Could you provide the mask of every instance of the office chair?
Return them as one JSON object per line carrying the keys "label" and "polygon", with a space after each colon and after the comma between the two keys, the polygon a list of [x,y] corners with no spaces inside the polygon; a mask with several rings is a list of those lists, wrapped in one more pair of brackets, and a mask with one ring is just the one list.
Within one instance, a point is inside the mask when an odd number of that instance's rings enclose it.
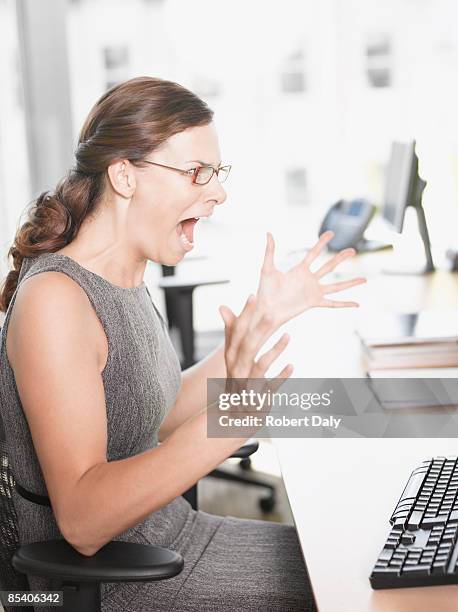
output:
{"label": "office chair", "polygon": [[[272,511],[275,504],[275,488],[271,485],[248,477],[225,472],[219,468],[214,469],[205,477],[213,477],[222,479],[232,481],[264,487],[269,489],[269,495],[260,499],[260,507],[264,512],[268,512]],[[250,439],[241,447],[231,455],[231,458],[238,458],[242,461],[249,461],[251,455],[258,450],[259,444],[256,440]],[[196,484],[182,495],[191,505],[195,509],[197,509],[198,503],[198,488]]]}
{"label": "office chair", "polygon": [[[169,329],[176,327],[179,333],[183,357],[182,362],[183,369],[190,367],[196,362],[195,355],[195,333],[193,325],[193,304],[192,299],[194,289],[200,285],[228,282],[224,280],[208,282],[193,282],[185,283],[174,280],[175,266],[161,265],[163,280],[158,284],[164,291],[166,312]],[[220,468],[216,468],[206,476],[242,484],[267,489],[267,494],[259,499],[259,505],[261,510],[266,513],[272,512],[276,503],[275,487],[262,479],[246,474],[235,474],[224,470]],[[250,455],[258,449],[259,443],[250,440],[251,446],[245,445],[233,456],[241,459],[239,465],[244,471],[248,471],[251,467]],[[193,502],[193,495],[198,495],[195,488],[194,492],[190,492],[188,501]],[[247,455],[248,447],[253,450]]]}
{"label": "office chair", "polygon": [[[0,590],[9,591],[30,591],[27,575],[31,574],[52,579],[54,591],[63,591],[63,612],[101,612],[101,582],[148,582],[171,578],[181,573],[184,563],[182,557],[176,552],[157,546],[111,540],[94,555],[89,557],[80,554],[64,540],[52,540],[19,546],[18,519],[13,502],[12,490],[15,486],[15,479],[8,459],[5,430],[0,413]],[[195,485],[185,494],[193,506],[197,510],[197,489]],[[5,612],[34,611],[33,606],[7,606]],[[249,444],[243,455],[248,456],[255,450]]]}
{"label": "office chair", "polygon": [[[274,510],[276,502],[276,491],[275,486],[257,477],[246,474],[237,474],[232,472],[228,472],[220,468],[216,468],[210,472],[207,476],[228,481],[267,489],[267,494],[260,498],[258,503],[261,510],[265,513],[269,513]],[[243,446],[230,457],[233,458],[241,458],[240,465],[244,471],[250,469],[250,455],[254,453],[259,448],[259,443],[253,440]],[[248,450],[251,450],[248,455]],[[248,448],[245,450],[246,445]]]}
{"label": "office chair", "polygon": [[[4,427],[0,416],[0,589],[12,591],[30,591],[27,574],[50,578],[54,583],[54,590],[63,592],[63,612],[101,612],[101,596],[100,585],[104,582],[147,582],[171,578],[179,574],[183,567],[183,559],[178,553],[161,547],[118,541],[109,542],[90,558],[80,554],[64,540],[52,540],[19,546],[18,519],[13,503],[12,491],[15,486],[15,481],[8,459]],[[5,612],[34,611],[33,606],[24,606],[6,605]]]}

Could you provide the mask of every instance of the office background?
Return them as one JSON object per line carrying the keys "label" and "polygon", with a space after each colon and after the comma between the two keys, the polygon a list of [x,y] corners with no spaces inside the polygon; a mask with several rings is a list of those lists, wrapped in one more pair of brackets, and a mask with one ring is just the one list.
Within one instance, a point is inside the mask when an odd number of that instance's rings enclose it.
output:
{"label": "office background", "polygon": [[[108,87],[132,77],[145,74],[178,81],[202,96],[214,110],[224,161],[234,165],[227,185],[228,199],[212,218],[198,222],[195,248],[177,270],[230,279],[231,283],[197,288],[194,297],[194,326],[201,336],[207,334],[210,342],[222,333],[217,307],[223,302],[239,308],[256,281],[264,245],[265,229],[274,231],[280,260],[312,243],[328,206],[340,198],[364,197],[379,206],[383,203],[384,180],[392,141],[416,139],[420,175],[428,182],[423,198],[435,263],[444,267],[446,249],[458,247],[458,5],[455,0],[349,0],[220,1],[131,0],[0,0],[0,279],[8,270],[6,255],[27,205],[43,190],[52,189],[70,165],[80,126],[93,103]],[[325,375],[357,363],[360,349],[348,325],[353,313],[340,313],[333,324],[332,313],[319,312],[303,318],[297,329],[315,351],[305,358],[297,338],[295,352],[300,374]],[[318,462],[319,447],[280,447],[296,524],[310,555],[313,582],[323,602],[328,596],[328,572],[319,573],[321,543],[314,544],[307,530],[306,504],[319,522],[322,506],[302,501],[303,476],[294,463]],[[399,291],[387,291],[382,279],[366,303],[367,308],[415,308],[417,304],[438,307],[446,293],[442,276],[437,287],[433,278],[427,292],[418,279],[398,280]],[[229,501],[243,500],[243,507],[230,507],[214,481],[204,494],[202,507],[212,512],[256,516],[258,491],[246,487]],[[403,237],[391,236],[379,218],[370,225],[368,237],[389,239],[414,256],[423,257],[413,210],[407,210]],[[368,597],[367,576],[385,532],[385,524],[380,520],[380,531],[361,563],[361,597]],[[367,454],[341,452],[346,477],[374,455],[374,442],[366,440]],[[266,444],[252,460],[262,471],[279,474],[274,451]],[[147,270],[147,281],[157,304],[164,311],[164,293],[156,286],[162,272],[152,263]],[[285,495],[279,495],[276,513],[269,518],[293,522]],[[308,475],[308,491],[322,493],[322,475]],[[405,476],[392,482],[393,498]],[[456,306],[456,281],[448,291]],[[388,505],[379,513],[388,518]],[[279,492],[281,480],[272,478]],[[393,458],[393,473],[400,469]]]}
{"label": "office background", "polygon": [[[290,248],[309,245],[329,204],[342,197],[364,196],[379,205],[383,197],[383,179],[392,140],[416,138],[421,174],[429,182],[423,198],[435,257],[439,262],[447,247],[458,245],[458,131],[456,120],[458,97],[458,5],[452,0],[339,0],[270,2],[233,0],[230,4],[196,0],[191,8],[178,0],[18,0],[0,0],[0,259],[1,277],[7,271],[6,254],[25,206],[42,190],[51,189],[70,165],[78,131],[91,105],[107,87],[136,75],[147,74],[175,80],[193,89],[215,109],[224,160],[233,164],[226,202],[212,219],[200,221],[193,257],[211,256],[211,269],[230,275],[243,257],[247,286],[255,279],[266,229],[275,229],[280,255]],[[202,330],[220,327],[216,309],[221,297],[239,295],[241,279],[231,287],[203,288],[196,293],[195,327]],[[252,254],[234,249],[234,238],[244,238]]]}

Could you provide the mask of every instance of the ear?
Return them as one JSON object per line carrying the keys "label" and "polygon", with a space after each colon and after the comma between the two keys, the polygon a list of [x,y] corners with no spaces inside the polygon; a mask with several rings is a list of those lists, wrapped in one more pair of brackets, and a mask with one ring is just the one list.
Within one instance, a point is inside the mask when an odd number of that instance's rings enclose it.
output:
{"label": "ear", "polygon": [[115,192],[124,197],[130,199],[133,195],[135,191],[136,185],[135,175],[133,171],[133,167],[129,160],[125,159],[123,160],[119,160],[110,164],[107,170],[110,182]]}

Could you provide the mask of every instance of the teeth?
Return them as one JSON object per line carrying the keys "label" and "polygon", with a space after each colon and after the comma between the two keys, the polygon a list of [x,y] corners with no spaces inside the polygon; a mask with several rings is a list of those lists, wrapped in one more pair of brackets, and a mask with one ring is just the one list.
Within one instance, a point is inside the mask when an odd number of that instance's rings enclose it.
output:
{"label": "teeth", "polygon": [[180,238],[185,245],[188,246],[193,246],[194,243],[189,241],[183,232],[180,236]]}

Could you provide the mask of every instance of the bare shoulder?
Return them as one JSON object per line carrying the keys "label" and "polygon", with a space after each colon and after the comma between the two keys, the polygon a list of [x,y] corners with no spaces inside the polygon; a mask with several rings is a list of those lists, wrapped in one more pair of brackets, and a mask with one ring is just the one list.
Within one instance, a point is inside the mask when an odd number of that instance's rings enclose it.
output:
{"label": "bare shoulder", "polygon": [[72,301],[76,299],[82,303],[85,296],[84,290],[71,278],[66,273],[55,271],[46,271],[32,276],[22,282],[18,290],[15,305],[23,303],[25,305],[33,301],[33,307],[40,307],[40,305],[49,305],[49,299],[63,301]]}
{"label": "bare shoulder", "polygon": [[30,347],[36,350],[37,346],[46,347],[48,343],[73,342],[80,346],[85,345],[88,350],[92,348],[102,369],[106,361],[107,345],[106,337],[100,322],[85,292],[80,285],[63,272],[47,271],[35,275],[22,282],[18,290],[9,323],[6,344],[7,355],[12,367],[17,360],[19,353],[23,354],[24,347]]}

